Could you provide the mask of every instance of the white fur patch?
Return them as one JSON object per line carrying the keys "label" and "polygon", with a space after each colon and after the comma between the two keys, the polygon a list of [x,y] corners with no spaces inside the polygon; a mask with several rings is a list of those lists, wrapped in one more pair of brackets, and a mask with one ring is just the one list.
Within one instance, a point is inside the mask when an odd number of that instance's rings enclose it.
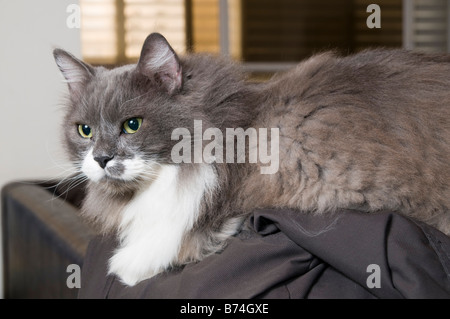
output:
{"label": "white fur patch", "polygon": [[[115,159],[110,160],[106,165],[105,169],[101,168],[98,162],[94,160],[93,153],[92,147],[86,154],[82,163],[81,171],[93,182],[98,182],[106,176],[113,178],[118,179],[125,181],[132,181],[144,175],[149,175],[150,178],[153,173],[152,165],[147,163],[139,156],[135,156],[134,158],[122,160],[122,161]],[[113,170],[115,165],[123,165],[124,169],[122,173],[118,176],[108,170]]]}
{"label": "white fur patch", "polygon": [[198,217],[201,201],[205,193],[214,189],[217,183],[217,177],[212,167],[206,164],[180,184],[179,178],[179,166],[161,166],[158,177],[148,188],[141,191],[125,208],[122,213],[121,228],[119,232],[120,246],[110,260],[109,267],[109,273],[116,274],[125,284],[132,286],[141,281],[155,275],[169,267],[177,258],[184,234],[192,228],[194,223]]}
{"label": "white fur patch", "polygon": [[146,163],[141,157],[137,156],[131,159],[127,159],[120,161],[114,159],[107,163],[105,170],[108,175],[108,168],[112,168],[116,165],[121,164],[124,166],[124,170],[122,174],[116,177],[124,181],[131,181],[135,180],[140,177],[148,171],[148,174],[151,174],[152,170],[150,171],[151,165]]}
{"label": "white fur patch", "polygon": [[82,163],[81,170],[90,180],[94,182],[98,182],[105,176],[105,172],[94,159],[93,156],[93,149],[91,148],[86,154]]}

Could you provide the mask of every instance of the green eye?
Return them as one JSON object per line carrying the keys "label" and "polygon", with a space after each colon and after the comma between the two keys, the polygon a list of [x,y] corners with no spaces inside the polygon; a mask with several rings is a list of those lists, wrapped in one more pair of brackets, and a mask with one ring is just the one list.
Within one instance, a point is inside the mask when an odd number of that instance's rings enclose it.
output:
{"label": "green eye", "polygon": [[87,139],[92,137],[92,132],[91,128],[87,125],[83,124],[79,124],[78,127],[78,131],[79,133],[82,137]]}
{"label": "green eye", "polygon": [[125,121],[123,125],[123,132],[127,134],[134,134],[140,127],[142,123],[142,118],[138,118],[134,117],[136,118],[131,118]]}

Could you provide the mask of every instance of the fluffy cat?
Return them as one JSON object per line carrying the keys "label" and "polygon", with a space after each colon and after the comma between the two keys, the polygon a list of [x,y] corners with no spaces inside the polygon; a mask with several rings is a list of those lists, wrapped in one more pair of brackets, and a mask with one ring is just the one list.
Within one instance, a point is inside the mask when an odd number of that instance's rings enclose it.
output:
{"label": "fluffy cat", "polygon": [[[69,85],[69,100],[64,125],[66,147],[71,158],[89,181],[82,213],[107,233],[116,233],[118,246],[109,262],[109,272],[116,275],[126,284],[132,286],[173,266],[199,260],[223,248],[227,238],[238,232],[245,217],[256,208],[283,207],[298,209],[300,213],[328,213],[340,208],[351,208],[366,212],[390,209],[435,226],[450,235],[450,60],[448,56],[428,55],[397,50],[369,50],[344,58],[329,52],[316,55],[263,83],[249,83],[238,65],[225,58],[196,54],[179,57],[162,35],[153,33],[146,38],[138,64],[108,69],[90,66],[59,48],[54,51],[55,60]],[[195,120],[201,120],[203,132],[209,128],[217,128],[224,132],[228,128],[279,128],[278,150],[279,166],[275,174],[261,174],[262,163],[175,163],[171,155],[174,147],[179,141],[171,136],[175,129],[184,128],[193,133]]]}

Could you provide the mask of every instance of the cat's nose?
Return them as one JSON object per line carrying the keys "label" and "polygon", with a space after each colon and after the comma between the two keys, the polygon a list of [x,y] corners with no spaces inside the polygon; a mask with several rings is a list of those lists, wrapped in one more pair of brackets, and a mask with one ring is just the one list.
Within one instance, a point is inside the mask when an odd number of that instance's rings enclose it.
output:
{"label": "cat's nose", "polygon": [[97,156],[99,157],[94,157],[94,160],[97,161],[100,166],[100,167],[104,169],[109,161],[113,159],[114,156]]}

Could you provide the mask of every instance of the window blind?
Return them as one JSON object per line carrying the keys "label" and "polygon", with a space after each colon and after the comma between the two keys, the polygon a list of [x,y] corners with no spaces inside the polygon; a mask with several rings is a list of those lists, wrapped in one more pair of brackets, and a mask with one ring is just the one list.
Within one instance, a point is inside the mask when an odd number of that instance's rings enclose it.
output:
{"label": "window blind", "polygon": [[404,46],[407,48],[430,52],[449,52],[450,43],[449,42],[449,15],[450,5],[448,0],[403,0],[405,12],[404,20]]}
{"label": "window blind", "polygon": [[80,0],[81,12],[81,37],[83,58],[90,63],[99,64],[118,64],[134,62],[138,59],[142,45],[147,35],[153,32],[161,32],[178,52],[186,52],[186,33],[185,0]]}
{"label": "window blind", "polygon": [[[403,11],[402,0],[379,0],[375,1],[371,0],[353,0],[353,29],[352,50],[355,51],[370,47],[402,47],[402,19]],[[367,7],[374,2],[380,6],[381,28],[373,28],[371,29],[367,27],[367,19],[372,12],[367,12]]]}
{"label": "window blind", "polygon": [[115,63],[118,57],[117,48],[118,44],[116,30],[116,0],[104,0],[100,1],[88,0],[80,0],[81,14],[81,46],[83,58],[88,62],[99,64],[110,64]]}
{"label": "window blind", "polygon": [[[227,0],[228,10],[228,35],[230,47],[228,51],[232,56],[245,62],[264,63],[296,62],[318,51],[336,49],[349,53],[369,47],[400,47],[413,48],[428,51],[448,51],[450,46],[449,37],[449,22],[450,0],[376,0],[381,9],[381,28],[367,28],[366,19],[371,13],[366,11],[368,5],[375,1],[369,0],[343,0],[337,1],[319,0]],[[118,64],[132,62],[138,58],[143,41],[150,32],[162,32],[178,52],[220,52],[220,16],[221,18],[219,0],[80,0],[82,17],[82,56],[89,62],[96,64]]]}
{"label": "window blind", "polygon": [[349,35],[351,30],[352,14],[352,0],[329,1],[325,0],[304,0],[300,1],[292,0],[242,0],[242,50],[243,60],[255,62],[266,61],[297,61],[317,50],[330,49],[339,46],[350,46],[350,39]]}
{"label": "window blind", "polygon": [[185,6],[183,0],[124,0],[125,47],[126,49],[125,53],[127,57],[135,58],[139,57],[143,42],[150,32],[159,32],[165,36],[172,46],[177,52],[184,52],[186,48]]}
{"label": "window blind", "polygon": [[[267,0],[242,0],[242,27],[243,31],[242,52],[244,61],[269,61],[280,62],[300,60],[316,52],[331,49],[336,49],[347,53],[357,51],[369,47],[381,46],[388,47],[400,47],[402,43],[402,0],[342,0],[338,1],[318,0],[279,0],[275,1]],[[367,13],[367,6],[375,2],[381,7],[381,29],[369,29],[366,23],[367,18],[371,13]]]}
{"label": "window blind", "polygon": [[192,48],[194,52],[209,52],[216,53],[220,52],[219,37],[219,0],[192,0]]}

